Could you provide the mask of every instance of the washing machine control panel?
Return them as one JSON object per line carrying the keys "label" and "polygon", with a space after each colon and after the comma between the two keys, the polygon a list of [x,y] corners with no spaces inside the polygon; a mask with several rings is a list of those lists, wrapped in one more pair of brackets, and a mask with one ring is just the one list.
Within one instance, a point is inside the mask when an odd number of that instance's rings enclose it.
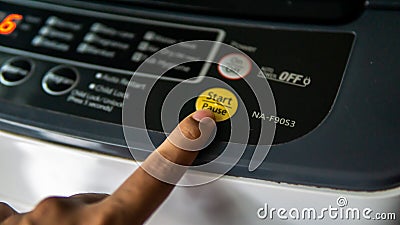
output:
{"label": "washing machine control panel", "polygon": [[[24,106],[69,117],[87,119],[94,124],[100,122],[121,125],[123,101],[130,96],[124,94],[128,84],[135,92],[130,94],[139,96],[150,88],[154,89],[149,99],[148,130],[162,131],[160,115],[164,98],[173,88],[184,80],[191,79],[187,85],[195,86],[201,83],[204,77],[212,77],[222,81],[231,87],[234,98],[225,98],[226,103],[240,97],[244,103],[237,102],[237,110],[246,108],[251,127],[261,123],[276,125],[274,144],[285,143],[305,135],[320,125],[330,112],[338,91],[353,43],[354,34],[346,32],[311,31],[292,29],[278,29],[271,27],[249,27],[245,25],[228,25],[199,22],[168,20],[149,16],[112,14],[89,10],[28,1],[1,1],[0,6],[0,101],[6,104]],[[227,70],[218,65],[196,60],[196,56],[189,53],[198,51],[196,44],[183,46],[182,52],[166,52],[175,56],[195,61],[176,66],[165,60],[155,60],[151,61],[155,68],[169,69],[153,86],[148,85],[158,76],[150,73],[139,74],[135,82],[129,82],[133,73],[148,57],[164,48],[183,41],[206,40],[226,43],[240,50],[243,54],[224,55],[215,48],[210,48],[208,59],[237,66],[238,71]],[[249,86],[243,79],[250,69],[249,57],[262,69],[253,80],[268,83],[273,93],[276,106],[276,114],[271,114],[260,110]],[[193,98],[182,109],[181,118],[198,108],[209,108],[208,103]],[[217,123],[219,128],[229,130],[229,116]],[[257,129],[252,129],[250,144],[255,143],[258,137]],[[223,132],[218,138],[222,141],[227,140]],[[8,115],[17,121],[19,115]],[[39,118],[42,122],[46,124],[46,118]],[[70,135],[79,136],[79,131]]]}

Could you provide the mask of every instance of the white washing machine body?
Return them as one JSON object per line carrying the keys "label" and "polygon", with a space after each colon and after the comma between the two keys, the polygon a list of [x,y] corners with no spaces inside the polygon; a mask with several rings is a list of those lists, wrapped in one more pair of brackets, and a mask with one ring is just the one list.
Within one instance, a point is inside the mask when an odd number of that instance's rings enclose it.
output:
{"label": "white washing machine body", "polygon": [[[225,176],[213,182],[199,187],[178,187],[145,224],[190,224],[194,225],[213,224],[228,224],[233,225],[254,224],[275,224],[279,225],[292,224],[327,224],[394,225],[399,224],[400,200],[400,188],[374,192],[359,192],[285,184],[238,177]],[[20,212],[30,211],[41,199],[51,196],[68,196],[80,193],[112,193],[139,165],[134,161],[84,151],[80,149],[45,142],[8,133],[0,132],[1,149],[0,154],[0,200],[8,203],[16,208]],[[360,217],[346,213],[348,208],[357,209],[360,213]],[[321,210],[328,207],[337,208],[330,216],[328,212],[321,214]],[[301,214],[304,209],[316,209],[316,220],[311,213]],[[348,202],[343,209],[338,202],[340,198]],[[279,209],[288,210],[285,214],[276,214]],[[289,212],[296,208],[300,214],[293,213],[291,218]],[[266,208],[270,213],[272,208],[277,209],[271,214],[265,214]],[[346,214],[339,215],[341,207]],[[387,220],[379,220],[380,214]],[[371,209],[370,213],[362,214]]]}

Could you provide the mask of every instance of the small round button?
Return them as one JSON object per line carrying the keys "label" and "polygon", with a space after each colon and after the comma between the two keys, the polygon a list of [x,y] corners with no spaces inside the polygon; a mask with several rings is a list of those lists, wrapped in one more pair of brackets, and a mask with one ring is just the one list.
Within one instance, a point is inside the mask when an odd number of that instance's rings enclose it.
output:
{"label": "small round button", "polygon": [[79,74],[77,70],[73,67],[66,66],[62,65],[55,67],[48,71],[45,75],[42,80],[42,87],[45,92],[51,95],[62,95],[67,93],[73,89],[77,84],[79,81]]}
{"label": "small round button", "polygon": [[232,80],[236,80],[241,79],[248,75],[250,72],[252,68],[252,64],[250,60],[244,55],[237,53],[233,53],[225,56],[219,61],[218,66],[218,70],[221,75],[226,78]]}
{"label": "small round button", "polygon": [[27,80],[32,73],[34,69],[34,64],[32,60],[21,57],[13,57],[5,62],[1,67],[0,70],[0,83],[1,83],[7,86],[15,86],[20,84]]}
{"label": "small round button", "polygon": [[216,121],[218,122],[226,120],[234,116],[238,108],[238,101],[236,95],[231,91],[227,89],[221,88],[212,88],[206,90],[200,94],[195,103],[196,110],[207,109],[211,110],[214,113]]}

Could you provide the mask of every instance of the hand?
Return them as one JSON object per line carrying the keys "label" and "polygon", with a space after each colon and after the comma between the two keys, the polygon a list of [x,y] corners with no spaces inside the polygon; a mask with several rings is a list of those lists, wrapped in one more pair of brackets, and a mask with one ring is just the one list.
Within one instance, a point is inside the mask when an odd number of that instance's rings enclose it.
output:
{"label": "hand", "polygon": [[[174,185],[160,181],[147,173],[141,166],[111,195],[99,194],[80,194],[69,197],[50,197],[43,200],[30,212],[22,214],[18,213],[5,203],[0,203],[0,225],[29,225],[33,224],[48,225],[101,225],[114,225],[143,224],[147,219],[167,197],[174,187]],[[172,162],[181,165],[191,165],[199,151],[186,151],[176,146],[182,146],[180,142],[186,138],[191,139],[200,139],[199,137],[209,136],[210,130],[199,130],[199,123],[207,122],[210,125],[210,118],[214,119],[213,112],[206,110],[200,110],[184,119],[172,133],[146,160],[142,165],[145,168],[158,168],[155,163],[158,156],[162,156]],[[164,174],[175,170],[168,170],[164,165],[163,172]],[[214,121],[211,126],[215,126]]]}

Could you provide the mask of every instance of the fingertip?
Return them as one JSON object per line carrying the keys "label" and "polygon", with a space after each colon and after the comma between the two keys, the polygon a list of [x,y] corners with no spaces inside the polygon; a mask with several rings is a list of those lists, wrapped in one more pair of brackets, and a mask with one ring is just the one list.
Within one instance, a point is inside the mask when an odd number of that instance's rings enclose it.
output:
{"label": "fingertip", "polygon": [[215,116],[214,116],[213,112],[207,109],[202,109],[197,111],[192,114],[192,118],[198,122],[199,122],[203,119],[206,118],[210,118],[214,120],[215,120]]}

